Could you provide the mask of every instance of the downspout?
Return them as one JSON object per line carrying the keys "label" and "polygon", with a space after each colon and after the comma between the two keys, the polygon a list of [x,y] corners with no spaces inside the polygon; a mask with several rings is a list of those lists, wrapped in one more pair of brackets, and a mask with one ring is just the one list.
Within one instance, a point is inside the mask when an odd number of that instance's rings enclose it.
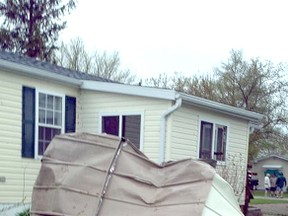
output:
{"label": "downspout", "polygon": [[182,103],[182,99],[178,93],[175,98],[176,98],[176,101],[174,105],[169,108],[165,111],[164,112],[161,116],[160,123],[160,149],[159,160],[159,164],[160,164],[165,161],[165,152],[166,134],[166,128],[167,118],[168,116],[179,108],[181,107]]}

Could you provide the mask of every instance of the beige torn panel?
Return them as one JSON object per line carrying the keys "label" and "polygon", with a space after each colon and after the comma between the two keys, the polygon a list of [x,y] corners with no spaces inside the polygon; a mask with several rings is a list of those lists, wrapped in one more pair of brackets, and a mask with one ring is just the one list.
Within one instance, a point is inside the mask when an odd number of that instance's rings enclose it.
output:
{"label": "beige torn panel", "polygon": [[[57,135],[49,145],[42,159],[42,165],[33,189],[31,215],[92,216],[166,216],[217,215],[242,215],[231,188],[222,178],[215,174],[215,169],[203,162],[189,159],[159,165],[151,161],[127,140],[114,136],[83,133]],[[230,211],[225,214],[225,209]],[[220,199],[224,202],[219,203]]]}

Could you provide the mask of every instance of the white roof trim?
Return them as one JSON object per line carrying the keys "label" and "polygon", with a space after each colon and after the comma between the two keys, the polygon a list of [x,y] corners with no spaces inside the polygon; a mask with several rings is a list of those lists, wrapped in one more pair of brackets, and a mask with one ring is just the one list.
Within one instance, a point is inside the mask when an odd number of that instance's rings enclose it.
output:
{"label": "white roof trim", "polygon": [[283,160],[288,161],[288,158],[286,157],[279,156],[274,154],[273,154],[266,156],[257,158],[256,160],[255,158],[255,163],[257,163],[257,162],[271,158],[274,158],[272,159],[277,158]]}
{"label": "white roof trim", "polygon": [[249,125],[256,127],[255,126],[259,125],[260,121],[263,119],[264,115],[250,111],[235,107],[227,105],[213,101],[187,94],[183,93],[179,93],[183,100],[194,105],[201,107],[205,107],[211,110],[213,110],[227,114],[237,117],[244,118],[244,119],[252,121],[253,122]]}
{"label": "white roof trim", "polygon": [[87,90],[92,90],[104,92],[123,94],[138,96],[154,98],[162,99],[167,100],[174,100],[178,97],[178,93],[176,91],[167,89],[163,89],[148,87],[130,85],[124,84],[114,83],[95,81],[86,81],[86,80],[82,82],[81,88]]}
{"label": "white roof trim", "polygon": [[0,62],[1,68],[3,68],[5,70],[15,72],[19,74],[28,76],[36,78],[37,77],[47,80],[47,79],[64,83],[75,86],[80,86],[82,83],[82,81],[77,79],[68,77],[54,73],[48,72],[45,70],[39,69],[32,66],[29,66],[1,59],[0,58]]}
{"label": "white roof trim", "polygon": [[82,89],[98,91],[122,94],[155,98],[174,101],[178,98],[182,98],[184,104],[186,101],[186,103],[203,108],[212,110],[233,116],[250,121],[250,126],[255,127],[259,126],[260,123],[264,116],[260,114],[231,106],[209,100],[183,93],[178,93],[177,91],[168,89],[163,89],[151,87],[147,87],[130,85],[115,83],[102,82],[96,81],[88,81],[84,80],[81,87]]}
{"label": "white roof trim", "polygon": [[280,169],[284,166],[280,165],[263,165],[262,168],[265,168],[270,169],[268,168],[273,169]]}

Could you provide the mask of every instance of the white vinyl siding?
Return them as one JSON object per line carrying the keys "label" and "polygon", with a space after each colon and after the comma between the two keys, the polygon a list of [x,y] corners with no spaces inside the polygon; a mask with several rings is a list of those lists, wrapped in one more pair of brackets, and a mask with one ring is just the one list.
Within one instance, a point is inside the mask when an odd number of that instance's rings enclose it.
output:
{"label": "white vinyl siding", "polygon": [[100,118],[103,112],[108,113],[121,114],[125,115],[131,113],[137,114],[138,113],[143,113],[144,120],[142,120],[143,124],[143,151],[151,160],[158,161],[159,154],[160,140],[160,119],[163,111],[167,109],[171,106],[171,102],[163,100],[131,96],[118,94],[95,92],[85,90],[81,90],[81,108],[80,115],[81,123],[80,121],[81,128],[78,128],[82,131],[97,133],[100,131]]}
{"label": "white vinyl siding", "polygon": [[54,92],[56,91],[63,94],[74,96],[78,95],[77,90],[67,86],[63,86],[62,84],[55,84],[45,81],[20,76],[10,72],[0,71],[0,138],[0,177],[5,177],[5,182],[0,182],[0,203],[19,203],[23,201],[30,204],[31,200],[32,189],[40,167],[40,160],[30,159],[25,159],[21,157],[22,133],[22,86],[29,86],[37,88],[46,89],[47,91]]}
{"label": "white vinyl siding", "polygon": [[[210,118],[210,122],[222,122],[223,124],[228,126],[228,137],[227,150],[229,154],[241,153],[243,156],[247,157],[248,145],[247,140],[249,136],[248,121],[242,120],[225,115],[221,114],[211,111],[207,111],[190,106],[185,105],[172,114],[169,124],[171,125],[171,131],[168,135],[167,139],[171,140],[170,146],[171,150],[170,155],[167,155],[167,159],[174,160],[182,159],[187,157],[198,158],[198,154],[200,130],[200,124],[201,120],[208,121]],[[179,150],[182,150],[183,154],[179,154]],[[173,151],[173,149],[177,149],[177,151]],[[195,152],[195,148],[197,151]]]}
{"label": "white vinyl siding", "polygon": [[[182,105],[182,107],[175,111],[171,116],[168,123],[169,132],[167,134],[167,140],[169,140],[166,147],[166,151],[165,160],[170,160],[174,161],[186,158],[191,158],[197,159],[199,154],[199,150],[200,128],[201,122],[204,118],[207,121],[220,123],[221,122],[228,127],[227,144],[227,149],[226,147],[227,155],[237,155],[239,161],[242,156],[240,165],[244,167],[243,173],[246,173],[246,169],[245,165],[247,160],[248,154],[248,148],[249,130],[248,121],[243,120],[215,112],[202,109],[188,105]],[[244,196],[242,196],[239,204],[243,204]],[[242,178],[242,182],[245,182],[245,177],[243,174]],[[219,167],[223,166],[223,164],[219,163]]]}
{"label": "white vinyl siding", "polygon": [[170,146],[166,147],[170,149],[170,152],[166,152],[166,160],[179,160],[185,158],[197,158],[197,153],[198,131],[198,118],[192,110],[188,109],[188,107],[184,106],[175,111],[171,116],[168,122],[171,127],[171,131],[167,133],[167,140],[170,140]]}

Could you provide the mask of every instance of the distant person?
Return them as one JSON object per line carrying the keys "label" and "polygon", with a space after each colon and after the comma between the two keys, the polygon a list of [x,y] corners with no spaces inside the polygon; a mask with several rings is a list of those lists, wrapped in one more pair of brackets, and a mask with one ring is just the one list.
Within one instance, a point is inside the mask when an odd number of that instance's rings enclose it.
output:
{"label": "distant person", "polygon": [[277,184],[276,186],[277,178],[274,174],[271,174],[270,181],[271,186],[270,189],[271,195],[272,197],[276,197],[276,192]]}
{"label": "distant person", "polygon": [[267,173],[264,179],[265,194],[266,197],[267,195],[270,190],[271,185],[270,182],[270,175],[271,174]]}
{"label": "distant person", "polygon": [[277,198],[278,198],[280,194],[280,198],[283,198],[283,188],[286,187],[287,184],[286,179],[281,171],[280,173],[279,171],[278,177],[276,183],[277,188],[276,190]]}

